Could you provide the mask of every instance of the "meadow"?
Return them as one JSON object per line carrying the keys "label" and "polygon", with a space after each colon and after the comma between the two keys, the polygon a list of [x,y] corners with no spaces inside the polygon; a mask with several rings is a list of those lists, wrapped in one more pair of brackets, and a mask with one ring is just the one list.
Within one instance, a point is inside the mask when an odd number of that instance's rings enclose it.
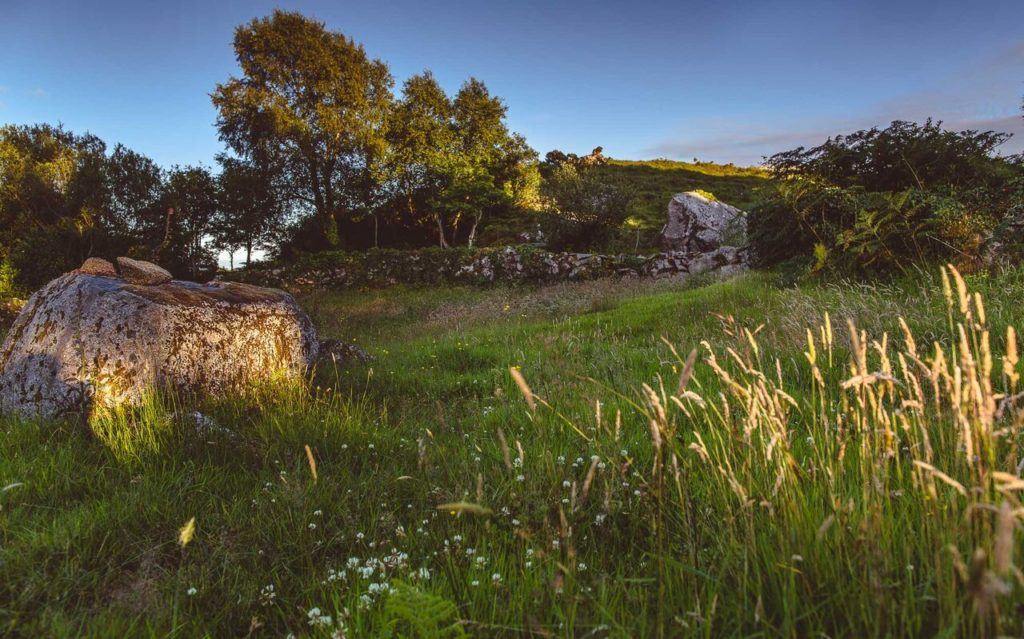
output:
{"label": "meadow", "polygon": [[376,359],[321,371],[307,384],[279,382],[244,396],[207,402],[198,414],[172,397],[155,397],[140,410],[97,417],[91,425],[0,421],[0,634],[7,636],[307,636],[338,637],[577,636],[988,636],[1021,634],[1024,578],[1013,556],[1020,542],[1020,370],[1013,324],[1021,325],[1024,268],[967,277],[936,267],[884,283],[847,281],[792,286],[765,272],[726,281],[601,281],[530,288],[442,288],[308,293],[302,299],[324,336],[352,340]]}

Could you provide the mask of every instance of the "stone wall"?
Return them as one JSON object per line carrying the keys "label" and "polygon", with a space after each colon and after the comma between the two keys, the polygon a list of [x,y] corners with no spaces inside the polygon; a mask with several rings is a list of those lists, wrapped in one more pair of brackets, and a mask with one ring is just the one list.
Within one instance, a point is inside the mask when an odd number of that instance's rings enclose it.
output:
{"label": "stone wall", "polygon": [[229,278],[257,284],[295,290],[318,288],[382,287],[398,284],[426,285],[447,283],[455,284],[538,283],[595,279],[605,277],[674,277],[711,272],[726,276],[745,269],[746,257],[744,250],[733,247],[722,247],[709,253],[691,254],[682,251],[643,255],[606,255],[583,253],[553,253],[531,246],[508,246],[473,250],[461,248],[443,249],[434,248],[409,251],[380,249],[363,252],[327,252],[307,255],[290,264],[256,264],[251,268],[231,274]]}

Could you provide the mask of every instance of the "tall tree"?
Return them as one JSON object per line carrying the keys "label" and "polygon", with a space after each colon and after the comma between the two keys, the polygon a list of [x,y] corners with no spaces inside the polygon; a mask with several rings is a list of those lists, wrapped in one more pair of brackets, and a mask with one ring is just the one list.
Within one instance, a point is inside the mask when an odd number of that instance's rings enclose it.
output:
{"label": "tall tree", "polygon": [[170,268],[174,267],[192,277],[207,273],[215,264],[214,256],[205,245],[211,232],[211,224],[218,209],[218,182],[205,167],[173,167],[167,175],[163,203],[167,211],[174,211],[168,218],[171,224],[157,252],[159,261]]}
{"label": "tall tree", "polygon": [[392,122],[389,129],[392,154],[393,175],[402,214],[414,223],[428,222],[436,228],[440,245],[446,247],[447,241],[442,214],[438,211],[429,209],[428,204],[444,186],[445,168],[455,152],[456,137],[452,119],[452,103],[431,73],[428,71],[410,78],[405,82],[401,99],[392,114]]}
{"label": "tall tree", "polygon": [[108,206],[104,214],[104,222],[116,234],[132,238],[133,243],[138,246],[137,253],[153,260],[168,232],[170,212],[163,204],[163,173],[158,165],[150,158],[118,144],[107,161],[105,174],[109,196]]}
{"label": "tall tree", "polygon": [[344,35],[327,30],[324,24],[296,13],[277,10],[269,17],[255,20],[235,30],[234,47],[243,76],[218,85],[211,97],[218,112],[217,124],[221,138],[238,156],[276,167],[289,199],[314,213],[325,246],[336,246],[339,242],[337,226],[339,216],[354,216],[374,199],[379,182],[373,176],[382,154],[387,117],[393,98],[390,90],[393,80],[385,63],[369,58],[362,47]]}
{"label": "tall tree", "polygon": [[432,225],[442,248],[461,236],[470,246],[474,243],[481,220],[490,212],[528,200],[527,191],[536,191],[536,182],[528,175],[537,156],[521,136],[510,134],[505,124],[506,108],[500,98],[491,95],[483,83],[475,79],[467,81],[453,99],[448,97],[430,73],[426,72],[407,81],[393,116],[391,135],[396,180],[404,214],[419,222]]}
{"label": "tall tree", "polygon": [[213,224],[214,245],[229,252],[233,263],[233,254],[236,249],[243,247],[247,266],[251,261],[254,249],[267,249],[273,244],[284,218],[285,210],[274,188],[269,169],[253,162],[222,155],[217,160],[223,166],[219,179],[221,199],[218,215]]}

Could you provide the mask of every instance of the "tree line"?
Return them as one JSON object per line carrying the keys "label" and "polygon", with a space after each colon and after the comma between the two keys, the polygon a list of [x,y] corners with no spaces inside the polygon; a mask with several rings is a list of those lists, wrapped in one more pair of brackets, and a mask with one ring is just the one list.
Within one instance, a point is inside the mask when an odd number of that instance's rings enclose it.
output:
{"label": "tree line", "polygon": [[152,159],[119,144],[110,149],[98,137],[47,124],[0,127],[0,284],[30,289],[92,255],[131,255],[157,261],[179,276],[199,278],[215,270],[217,252],[244,249],[247,262],[253,251],[269,249],[280,255],[327,249],[357,249],[375,246],[474,245],[490,220],[515,215],[537,205],[540,180],[537,155],[521,135],[508,131],[505,103],[476,78],[469,78],[453,96],[446,93],[430,70],[408,78],[396,95],[389,67],[351,39],[299,13],[279,11],[236,28],[233,44],[241,73],[216,86],[210,96],[217,111],[217,131],[226,148],[216,159],[216,169],[202,166],[159,167]]}

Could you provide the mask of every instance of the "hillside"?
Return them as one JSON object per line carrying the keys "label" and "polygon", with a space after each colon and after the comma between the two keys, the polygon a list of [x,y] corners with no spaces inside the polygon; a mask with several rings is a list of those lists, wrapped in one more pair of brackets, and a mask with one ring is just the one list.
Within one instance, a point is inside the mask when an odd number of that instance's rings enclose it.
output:
{"label": "hillside", "polygon": [[768,173],[759,167],[741,167],[704,162],[694,163],[661,159],[639,161],[610,159],[607,164],[598,169],[612,178],[628,184],[637,194],[637,216],[645,228],[660,229],[664,223],[667,203],[675,193],[700,189],[711,193],[720,200],[747,211],[756,199],[758,189],[763,185]]}

